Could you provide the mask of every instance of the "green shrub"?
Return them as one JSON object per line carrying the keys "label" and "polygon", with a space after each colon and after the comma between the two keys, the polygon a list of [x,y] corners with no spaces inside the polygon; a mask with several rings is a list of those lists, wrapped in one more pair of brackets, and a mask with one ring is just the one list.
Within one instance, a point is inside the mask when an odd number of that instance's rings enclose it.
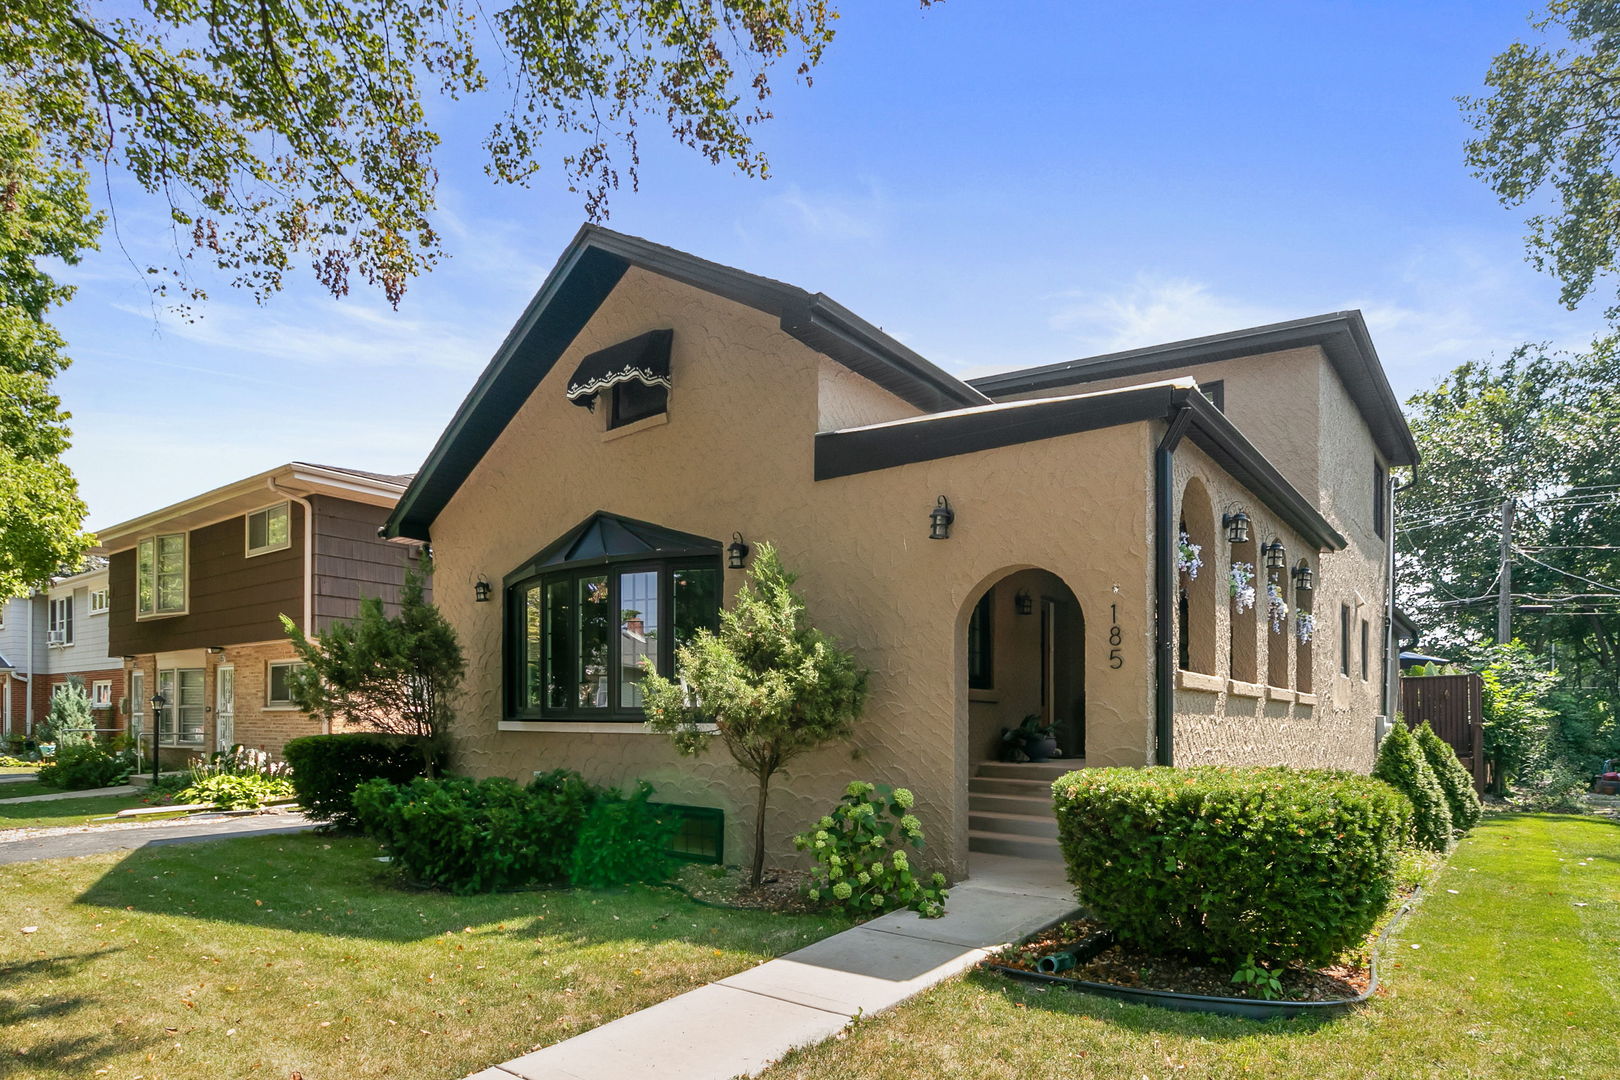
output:
{"label": "green shrub", "polygon": [[1061,847],[1081,904],[1124,939],[1157,953],[1185,952],[1235,963],[1251,957],[1262,963],[1325,963],[1363,939],[1393,897],[1396,859],[1409,824],[1410,806],[1388,786],[1364,776],[1336,772],[1202,767],[1198,768],[1089,769],[1064,775],[1053,786]]}
{"label": "green shrub", "polygon": [[916,877],[902,843],[920,851],[926,845],[919,820],[910,813],[914,798],[910,791],[856,781],[849,784],[839,804],[812,829],[794,838],[795,847],[810,851],[817,864],[811,873],[809,898],[861,917],[905,907],[929,918],[943,915],[946,896],[944,876],[936,872],[925,883]]}
{"label": "green shrub", "polygon": [[90,742],[73,742],[61,747],[52,761],[38,769],[38,780],[44,784],[64,790],[82,790],[123,784],[134,767],[134,758],[127,754],[111,754]]}
{"label": "green shrub", "polygon": [[254,773],[217,773],[195,779],[175,796],[180,803],[206,803],[225,809],[252,809],[276,800],[290,798],[295,794],[291,780],[285,777],[269,777]]}
{"label": "green shrub", "polygon": [[606,888],[641,882],[654,883],[667,879],[671,869],[670,844],[681,822],[670,808],[658,808],[649,804],[653,789],[643,781],[628,799],[611,793],[597,798],[584,817],[573,851],[570,878],[574,885],[589,888]]}
{"label": "green shrub", "polygon": [[42,741],[49,739],[60,747],[93,741],[96,726],[88,692],[79,676],[71,676],[67,682],[56,687],[52,694],[47,714],[39,726],[38,735]]}
{"label": "green shrub", "polygon": [[1454,829],[1465,831],[1476,825],[1482,813],[1482,805],[1473,783],[1473,778],[1462,764],[1451,746],[1439,737],[1426,720],[1416,728],[1414,734],[1419,747],[1445,798]]}
{"label": "green shrub", "polygon": [[353,794],[352,807],[364,831],[380,840],[397,865],[412,882],[464,894],[567,880],[581,826],[600,793],[576,774],[560,770],[537,779],[526,788],[500,777],[476,781],[464,778],[416,779],[407,784],[393,784],[379,778],[362,783]]}
{"label": "green shrub", "polygon": [[1412,839],[1421,846],[1437,851],[1445,851],[1451,843],[1453,824],[1444,792],[1428,764],[1416,738],[1403,723],[1396,723],[1380,744],[1372,776],[1387,783],[1407,798],[1412,804]]}
{"label": "green shrub", "polygon": [[370,733],[305,736],[288,742],[282,752],[292,769],[292,780],[299,802],[308,817],[348,831],[359,827],[352,796],[358,784],[377,778],[392,783],[403,783],[421,774],[424,762],[418,746],[410,740]]}

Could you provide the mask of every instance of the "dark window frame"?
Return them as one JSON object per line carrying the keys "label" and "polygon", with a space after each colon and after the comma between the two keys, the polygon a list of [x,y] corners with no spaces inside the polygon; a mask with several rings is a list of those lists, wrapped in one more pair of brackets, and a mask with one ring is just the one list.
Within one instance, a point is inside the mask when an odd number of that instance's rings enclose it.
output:
{"label": "dark window frame", "polygon": [[995,624],[993,599],[996,590],[993,586],[980,599],[970,616],[968,628],[967,653],[969,690],[989,690],[995,689],[994,672],[994,628]]}
{"label": "dark window frame", "polygon": [[1209,382],[1198,384],[1198,388],[1217,410],[1224,413],[1226,401],[1224,380],[1214,380]]}
{"label": "dark window frame", "polygon": [[[699,863],[723,865],[725,845],[724,811],[719,808],[681,804],[653,803],[660,812],[673,813],[680,818],[680,826],[670,840],[669,855],[678,860]],[[701,839],[713,838],[713,854],[691,850],[690,846],[682,848],[682,841],[695,831]]]}
{"label": "dark window frame", "polygon": [[1369,620],[1363,618],[1360,622],[1360,657],[1361,677],[1364,682],[1370,679],[1370,625]]}
{"label": "dark window frame", "polygon": [[1341,604],[1340,611],[1340,662],[1341,675],[1349,677],[1351,668],[1351,610],[1348,604]]}
{"label": "dark window frame", "polygon": [[[609,580],[608,605],[617,605],[618,581],[621,574],[652,571],[658,573],[658,627],[668,629],[657,644],[657,671],[668,678],[673,670],[676,644],[674,630],[674,574],[691,570],[713,570],[716,575],[715,609],[705,625],[717,630],[725,580],[723,563],[719,555],[650,558],[642,555],[559,564],[507,584],[504,591],[503,634],[504,714],[507,720],[534,721],[640,723],[646,718],[641,705],[622,705],[622,658],[619,650],[610,644],[607,663],[608,703],[605,707],[583,707],[551,708],[543,703],[528,705],[524,691],[526,630],[524,623],[526,591],[538,587],[542,605],[549,585],[562,581],[569,582],[570,595],[577,598],[581,579],[604,576]],[[540,662],[544,665],[546,628],[542,616]],[[569,636],[577,635],[577,616],[570,620]]]}
{"label": "dark window frame", "polygon": [[1388,504],[1387,487],[1387,473],[1382,463],[1374,461],[1373,528],[1376,536],[1382,539],[1386,537]]}
{"label": "dark window frame", "polygon": [[657,384],[649,385],[633,379],[618,383],[611,387],[609,393],[607,426],[610,430],[668,413],[668,387]]}

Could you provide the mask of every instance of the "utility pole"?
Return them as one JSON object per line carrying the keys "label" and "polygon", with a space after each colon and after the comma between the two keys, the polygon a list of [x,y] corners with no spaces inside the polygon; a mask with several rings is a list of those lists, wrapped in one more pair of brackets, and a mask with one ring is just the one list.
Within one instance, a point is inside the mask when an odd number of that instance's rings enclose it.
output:
{"label": "utility pole", "polygon": [[1515,500],[1511,497],[1504,500],[1501,507],[1501,523],[1499,581],[1496,641],[1500,644],[1511,642],[1512,590],[1512,535],[1515,511]]}

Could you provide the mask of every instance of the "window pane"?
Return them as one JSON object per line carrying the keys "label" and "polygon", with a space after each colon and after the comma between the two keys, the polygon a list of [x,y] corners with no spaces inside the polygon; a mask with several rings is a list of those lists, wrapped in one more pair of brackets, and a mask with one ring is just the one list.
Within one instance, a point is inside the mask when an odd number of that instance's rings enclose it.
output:
{"label": "window pane", "polygon": [[137,550],[137,593],[138,611],[142,613],[151,613],[154,609],[154,559],[155,545],[153,540],[147,539],[139,542]]}
{"label": "window pane", "polygon": [[178,672],[178,742],[190,745],[200,745],[203,740],[204,716],[204,671],[200,669],[185,669]]}
{"label": "window pane", "polygon": [[289,702],[288,675],[291,665],[272,665],[268,672],[268,699],[272,702]]}
{"label": "window pane", "polygon": [[579,578],[578,587],[579,616],[578,635],[578,706],[582,708],[606,708],[608,704],[609,681],[608,666],[609,661],[610,599],[607,575]]}
{"label": "window pane", "polygon": [[250,550],[257,550],[267,546],[267,512],[259,512],[248,515],[247,522],[248,546]]}
{"label": "window pane", "polygon": [[721,572],[717,569],[676,570],[672,575],[672,613],[674,640],[676,646],[688,643],[699,629],[717,630],[719,618]]}
{"label": "window pane", "polygon": [[643,699],[640,683],[643,674],[641,663],[644,658],[651,658],[656,666],[658,659],[659,626],[658,574],[655,570],[619,574],[620,708],[641,708]]}
{"label": "window pane", "polygon": [[288,544],[289,537],[290,511],[288,505],[284,504],[267,511],[266,532],[268,546],[278,547]]}
{"label": "window pane", "polygon": [[635,379],[615,386],[612,390],[612,421],[610,426],[617,427],[666,411],[668,389],[661,385],[648,386]]}
{"label": "window pane", "polygon": [[[567,710],[576,704],[578,688],[576,683],[573,653],[572,596],[571,583],[566,578],[545,584],[543,638],[545,673],[545,708]],[[530,627],[527,632],[538,637],[539,627]],[[529,647],[533,648],[540,643],[531,637]],[[534,596],[539,590],[530,590],[530,597]]]}
{"label": "window pane", "polygon": [[165,700],[166,704],[158,710],[156,720],[161,739],[165,741],[172,741],[173,737],[176,694],[175,673],[172,669],[158,672],[157,682],[158,692]]}

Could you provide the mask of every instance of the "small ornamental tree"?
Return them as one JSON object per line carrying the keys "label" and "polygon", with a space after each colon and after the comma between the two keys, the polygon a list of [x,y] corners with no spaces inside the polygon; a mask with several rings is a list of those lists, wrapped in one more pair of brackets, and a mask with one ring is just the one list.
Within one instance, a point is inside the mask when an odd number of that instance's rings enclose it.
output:
{"label": "small ornamental tree", "polygon": [[358,619],[337,623],[314,642],[291,620],[282,616],[283,625],[302,663],[289,677],[290,698],[298,707],[331,722],[414,738],[423,754],[425,772],[431,776],[443,752],[453,715],[449,702],[464,673],[465,660],[456,635],[436,607],[425,601],[421,576],[414,570],[407,572],[398,615],[386,616],[380,598],[363,597]]}
{"label": "small ornamental tree", "polygon": [[75,676],[56,688],[52,695],[45,723],[49,736],[59,747],[92,742],[95,724],[90,701],[82,680]]}
{"label": "small ornamental tree", "polygon": [[1436,851],[1444,851],[1450,846],[1453,824],[1445,796],[1426,760],[1416,738],[1403,722],[1397,722],[1380,744],[1372,776],[1388,784],[1407,797],[1413,806],[1413,834],[1418,845]]}
{"label": "small ornamental tree", "polygon": [[801,753],[849,737],[864,702],[869,673],[831,638],[808,624],[804,602],[792,589],[796,577],[785,570],[773,545],[761,542],[732,610],[721,612],[719,633],[701,630],[676,650],[676,680],[662,678],[648,666],[643,681],[646,717],[651,729],[671,736],[679,753],[696,756],[717,735],[736,762],[756,779],[757,793],[752,883],[759,886],[764,868],[766,808],[771,777]]}
{"label": "small ornamental tree", "polygon": [[1472,778],[1457,756],[1453,748],[1434,732],[1427,721],[1415,728],[1415,738],[1446,799],[1454,828],[1466,831],[1476,825],[1482,813],[1481,802],[1475,790]]}

